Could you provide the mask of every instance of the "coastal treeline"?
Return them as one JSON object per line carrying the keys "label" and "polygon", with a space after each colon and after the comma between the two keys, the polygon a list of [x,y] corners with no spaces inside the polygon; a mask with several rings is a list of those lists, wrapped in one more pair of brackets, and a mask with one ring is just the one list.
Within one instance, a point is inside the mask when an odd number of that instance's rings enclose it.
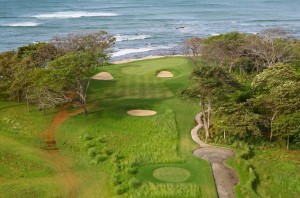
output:
{"label": "coastal treeline", "polygon": [[48,108],[71,102],[75,102],[83,108],[85,114],[87,114],[86,101],[86,93],[89,82],[89,78],[95,71],[96,66],[100,66],[106,64],[109,58],[109,54],[112,46],[113,46],[116,38],[104,31],[82,34],[70,34],[66,36],[55,37],[49,42],[41,42],[27,45],[19,48],[15,51],[8,51],[0,54],[0,83],[1,93],[7,95],[9,100],[24,102],[31,104],[37,104],[39,109],[44,111]]}
{"label": "coastal treeline", "polygon": [[300,72],[299,64],[300,56],[300,41],[281,29],[270,29],[257,34],[249,34],[234,32],[213,36],[206,38],[194,38],[188,39],[185,43],[185,49],[195,66],[194,70],[191,77],[191,86],[180,93],[181,97],[187,99],[193,99],[200,102],[201,107],[205,113],[203,120],[205,127],[205,139],[218,143],[224,142],[231,143],[238,139],[253,144],[257,144],[269,142],[288,147],[299,148],[300,144]]}

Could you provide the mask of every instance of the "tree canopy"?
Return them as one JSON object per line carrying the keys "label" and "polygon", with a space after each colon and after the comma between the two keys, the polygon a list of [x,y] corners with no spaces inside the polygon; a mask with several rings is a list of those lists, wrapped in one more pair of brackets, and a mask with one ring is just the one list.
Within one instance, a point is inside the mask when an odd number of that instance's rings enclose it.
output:
{"label": "tree canopy", "polygon": [[51,107],[71,101],[71,98],[68,98],[66,93],[72,92],[77,94],[80,104],[87,115],[86,99],[90,76],[92,75],[96,66],[100,66],[106,64],[110,57],[111,49],[115,42],[115,38],[111,35],[104,31],[81,34],[70,34],[66,36],[55,37],[48,43],[35,43],[20,47],[17,51],[9,51],[0,54],[0,86],[9,95],[11,100],[24,101],[28,103],[37,103],[40,109]]}

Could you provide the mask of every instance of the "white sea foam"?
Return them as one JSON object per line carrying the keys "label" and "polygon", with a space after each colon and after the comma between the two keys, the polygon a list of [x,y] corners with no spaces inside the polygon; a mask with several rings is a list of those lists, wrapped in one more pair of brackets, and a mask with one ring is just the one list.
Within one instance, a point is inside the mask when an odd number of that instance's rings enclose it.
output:
{"label": "white sea foam", "polygon": [[126,41],[137,40],[141,40],[152,37],[149,35],[116,35],[115,37],[117,42]]}
{"label": "white sea foam", "polygon": [[75,12],[58,12],[46,14],[41,14],[32,16],[32,17],[37,18],[45,19],[50,18],[72,18],[89,17],[104,17],[117,16],[120,14],[114,13],[96,12],[91,12],[77,11]]}
{"label": "white sea foam", "polygon": [[3,24],[0,25],[0,26],[15,27],[32,27],[40,25],[40,23],[32,22],[19,22],[17,23]]}
{"label": "white sea foam", "polygon": [[162,49],[169,49],[173,47],[169,46],[160,46],[154,47],[150,46],[150,47],[141,48],[129,49],[123,49],[119,51],[112,53],[112,57],[115,57],[122,56],[130,54],[146,52],[151,51]]}

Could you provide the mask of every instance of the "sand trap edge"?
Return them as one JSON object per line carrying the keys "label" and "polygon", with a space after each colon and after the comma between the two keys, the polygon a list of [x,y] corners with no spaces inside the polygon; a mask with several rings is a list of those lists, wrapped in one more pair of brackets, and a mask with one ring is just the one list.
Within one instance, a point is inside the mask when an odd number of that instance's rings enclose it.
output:
{"label": "sand trap edge", "polygon": [[157,75],[158,78],[170,78],[174,77],[173,73],[169,71],[160,71]]}
{"label": "sand trap edge", "polygon": [[157,114],[157,113],[156,111],[148,110],[135,109],[133,110],[128,110],[127,113],[128,115],[135,116],[142,116],[140,117],[145,116],[152,116]]}
{"label": "sand trap edge", "polygon": [[93,80],[113,80],[113,77],[110,73],[106,72],[101,72],[97,74],[92,77]]}

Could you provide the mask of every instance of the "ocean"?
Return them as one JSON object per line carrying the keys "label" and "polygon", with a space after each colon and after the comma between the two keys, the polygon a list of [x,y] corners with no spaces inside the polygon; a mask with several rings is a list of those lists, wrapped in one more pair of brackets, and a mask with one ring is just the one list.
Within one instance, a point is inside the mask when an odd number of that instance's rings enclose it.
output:
{"label": "ocean", "polygon": [[104,30],[116,36],[117,41],[112,56],[113,61],[129,58],[136,58],[151,55],[179,54],[182,50],[182,44],[185,39],[196,36],[205,37],[233,31],[237,31],[249,33],[256,33],[264,29],[280,27],[285,29],[293,35],[300,38],[300,0],[193,0],[89,0],[0,0],[0,52],[16,49],[20,46],[39,41],[47,41],[55,36],[71,33],[78,33]]}

